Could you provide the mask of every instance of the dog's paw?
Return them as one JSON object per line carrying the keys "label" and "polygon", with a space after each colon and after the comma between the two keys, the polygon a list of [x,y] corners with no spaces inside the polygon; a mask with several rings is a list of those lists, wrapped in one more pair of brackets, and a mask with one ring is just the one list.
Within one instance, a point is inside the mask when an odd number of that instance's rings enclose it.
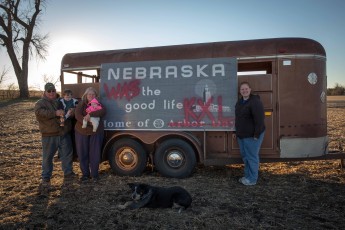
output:
{"label": "dog's paw", "polygon": [[117,205],[116,208],[120,210],[122,210],[126,209],[126,205]]}
{"label": "dog's paw", "polygon": [[117,205],[116,207],[118,208],[116,209],[123,210],[125,209],[128,208],[128,206],[129,206],[134,202],[131,201],[130,201],[126,202],[126,203],[122,205]]}

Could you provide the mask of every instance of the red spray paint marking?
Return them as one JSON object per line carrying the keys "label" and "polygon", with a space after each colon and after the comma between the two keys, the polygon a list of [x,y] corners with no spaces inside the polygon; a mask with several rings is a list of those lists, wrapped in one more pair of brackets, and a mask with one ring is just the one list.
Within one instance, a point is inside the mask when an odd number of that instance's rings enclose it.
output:
{"label": "red spray paint marking", "polygon": [[193,96],[190,100],[188,99],[184,99],[183,105],[185,117],[185,120],[189,121],[190,119],[191,116],[193,120],[198,120],[198,116],[193,112],[192,107],[194,106],[196,98],[194,97]]}
{"label": "red spray paint marking", "polygon": [[211,103],[213,100],[213,96],[209,98],[205,104],[204,105],[203,100],[199,99],[198,98],[198,103],[199,105],[202,109],[202,111],[200,115],[199,116],[198,121],[200,121],[204,116],[208,115],[209,119],[212,121],[216,120],[215,119],[213,115],[209,110],[208,108],[210,107]]}
{"label": "red spray paint marking", "polygon": [[223,114],[222,98],[221,96],[220,96],[219,95],[217,99],[219,107],[218,114],[218,119],[219,123],[224,124],[228,124],[229,127],[231,123],[233,123],[232,119],[229,117],[224,117]]}
{"label": "red spray paint marking", "polygon": [[[199,126],[205,125],[204,124],[202,120],[206,115],[209,119],[213,127],[229,127],[233,125],[233,120],[229,117],[224,117],[223,114],[222,96],[218,96],[217,98],[218,110],[218,115],[217,119],[215,118],[209,109],[212,103],[214,98],[210,97],[204,105],[204,103],[202,99],[195,99],[197,98],[193,97],[190,99],[184,99],[184,115],[185,113],[184,123],[188,123],[192,120],[196,121]],[[201,110],[198,114],[194,112],[192,108],[196,105],[195,104],[196,100],[199,107],[200,105]]]}
{"label": "red spray paint marking", "polygon": [[137,79],[130,82],[124,82],[123,84],[119,83],[114,87],[110,87],[112,88],[110,90],[107,84],[103,84],[104,90],[108,99],[122,99],[124,96],[129,101],[140,94],[140,89],[139,84],[140,86],[140,80]]}
{"label": "red spray paint marking", "polygon": [[211,121],[214,121],[215,120],[213,115],[208,109],[213,100],[213,97],[210,97],[204,106],[204,104],[202,100],[200,99],[197,100],[198,105],[201,107],[201,112],[199,115],[194,112],[191,108],[195,105],[196,98],[194,97],[190,98],[192,99],[184,99],[183,105],[185,117],[185,120],[189,121],[190,120],[190,116],[193,120],[199,121],[197,122],[201,121],[202,118],[207,115]]}

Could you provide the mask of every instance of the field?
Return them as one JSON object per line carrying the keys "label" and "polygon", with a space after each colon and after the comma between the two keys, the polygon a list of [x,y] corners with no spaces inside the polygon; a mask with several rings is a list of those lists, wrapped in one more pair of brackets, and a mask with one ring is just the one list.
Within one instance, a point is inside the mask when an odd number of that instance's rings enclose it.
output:
{"label": "field", "polygon": [[327,97],[328,107],[330,108],[345,107],[345,96],[329,96]]}
{"label": "field", "polygon": [[[243,166],[241,164],[224,167],[197,167],[192,177],[184,179],[167,179],[148,169],[142,177],[120,177],[111,173],[109,165],[105,162],[101,164],[100,174],[101,178],[99,183],[80,184],[77,179],[64,181],[59,161],[55,160],[53,177],[49,188],[40,186],[41,160],[41,148],[40,135],[33,111],[35,100],[23,101],[0,102],[0,190],[0,229],[214,229],[345,229],[345,171],[341,168],[340,160],[332,160],[260,164],[260,180],[256,186],[246,187],[236,182],[242,175]],[[171,209],[157,210],[145,209],[120,211],[116,206],[126,202],[129,198],[128,182],[142,182],[162,186],[180,185],[188,190],[193,198],[192,207],[181,213]],[[331,141],[329,147],[332,152],[345,149],[345,108],[336,104],[328,109],[328,132]],[[76,173],[81,174],[76,161],[74,167]]]}

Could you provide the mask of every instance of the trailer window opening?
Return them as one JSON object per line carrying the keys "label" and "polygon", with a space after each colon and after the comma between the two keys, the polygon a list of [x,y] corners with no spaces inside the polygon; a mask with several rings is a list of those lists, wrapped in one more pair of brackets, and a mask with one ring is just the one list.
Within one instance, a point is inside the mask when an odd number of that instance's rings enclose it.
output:
{"label": "trailer window opening", "polygon": [[98,82],[99,77],[96,70],[89,70],[85,71],[78,71],[68,72],[64,72],[64,83],[66,84],[91,83]]}
{"label": "trailer window opening", "polygon": [[246,63],[238,63],[238,75],[260,75],[271,74],[272,72],[272,62],[248,62]]}
{"label": "trailer window opening", "polygon": [[236,74],[240,76],[243,75],[264,75],[268,73],[265,71],[245,71],[243,72],[239,72]]}

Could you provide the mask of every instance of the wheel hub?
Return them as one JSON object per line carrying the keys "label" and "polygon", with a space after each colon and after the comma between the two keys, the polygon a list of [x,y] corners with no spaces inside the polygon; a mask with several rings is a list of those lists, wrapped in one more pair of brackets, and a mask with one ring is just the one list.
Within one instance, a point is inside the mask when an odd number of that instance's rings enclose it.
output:
{"label": "wheel hub", "polygon": [[131,149],[126,149],[128,148],[124,149],[119,153],[119,158],[118,156],[119,162],[122,166],[126,168],[131,167],[136,164],[137,160],[136,156]]}
{"label": "wheel hub", "polygon": [[181,166],[183,164],[184,158],[182,154],[181,153],[181,152],[174,150],[175,151],[171,151],[167,156],[167,162],[169,166],[173,168],[177,168]]}

